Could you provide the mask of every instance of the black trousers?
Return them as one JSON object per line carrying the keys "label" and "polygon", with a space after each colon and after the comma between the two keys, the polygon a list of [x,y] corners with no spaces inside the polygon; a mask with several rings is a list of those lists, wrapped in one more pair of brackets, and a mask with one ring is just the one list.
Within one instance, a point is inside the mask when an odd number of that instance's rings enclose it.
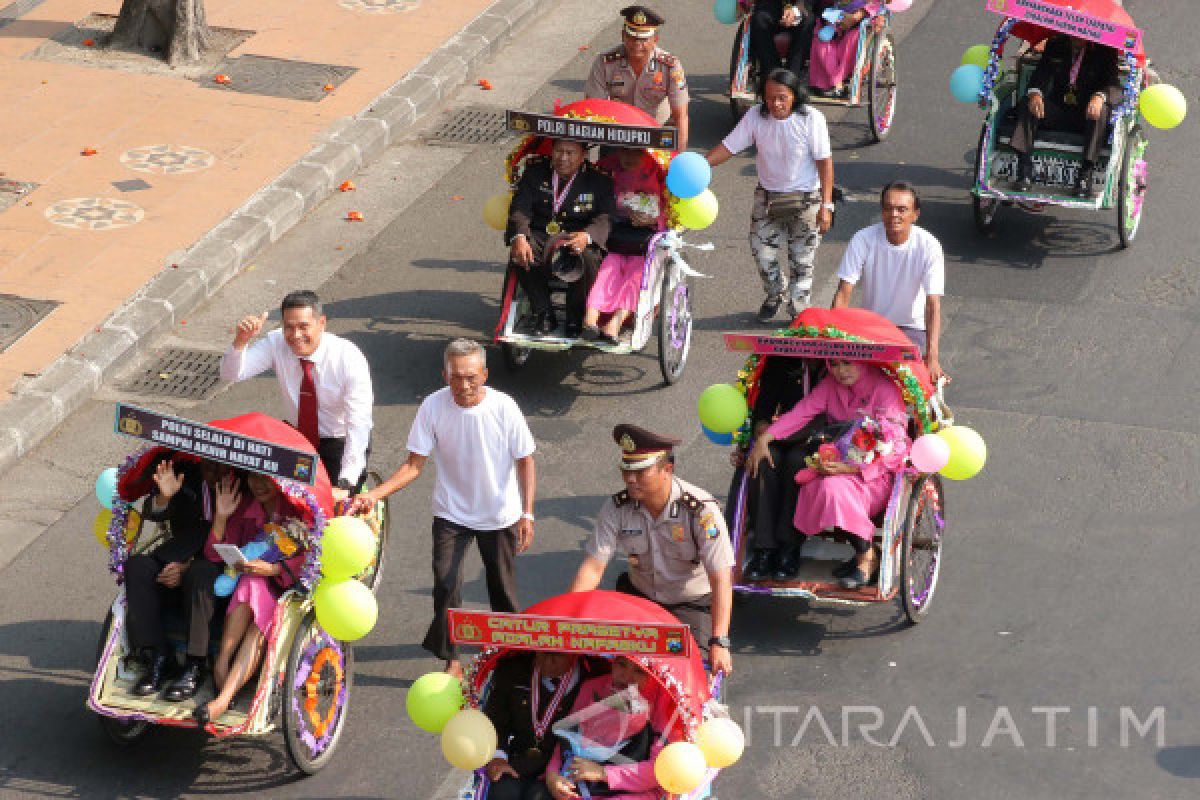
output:
{"label": "black trousers", "polygon": [[434,577],[433,595],[434,616],[421,646],[440,658],[446,660],[457,658],[457,647],[449,640],[447,610],[461,605],[463,563],[472,541],[476,543],[483,562],[490,606],[493,611],[506,612],[518,612],[516,588],[515,563],[517,535],[514,527],[491,531],[481,531],[461,526],[440,517],[435,517],[432,526],[432,566]]}
{"label": "black trousers", "polygon": [[214,583],[222,568],[200,555],[193,559],[177,588],[166,588],[156,580],[164,565],[151,554],[130,557],[125,564],[125,579],[127,603],[126,628],[131,648],[136,652],[149,647],[163,654],[169,649],[163,621],[163,611],[170,607],[179,607],[184,611],[188,633],[187,654],[195,658],[204,658],[208,654],[215,600],[213,592]]}
{"label": "black trousers", "polygon": [[498,781],[491,784],[488,790],[487,796],[488,800],[552,800],[552,796],[547,788],[543,777],[539,776],[527,778],[514,778],[510,776],[504,776]]}
{"label": "black trousers", "polygon": [[[519,283],[529,298],[534,313],[541,313],[551,309],[550,277],[552,277],[546,252],[547,234],[534,231],[529,239],[535,262],[527,268],[510,262],[509,267],[514,270]],[[596,245],[589,245],[579,254],[583,264],[583,275],[568,286],[566,301],[568,319],[576,322],[581,321],[585,310],[587,298],[605,253]]]}
{"label": "black trousers", "polygon": [[[708,641],[712,634],[712,620],[711,597],[707,597],[700,600],[676,604],[657,603],[678,618],[683,623],[689,625],[693,636],[706,658],[708,657]],[[616,591],[646,599],[653,600],[634,586],[627,571],[618,577],[615,587]]]}
{"label": "black trousers", "polygon": [[1018,154],[1030,155],[1038,130],[1043,127],[1064,131],[1082,132],[1085,137],[1083,160],[1088,167],[1094,165],[1105,139],[1111,108],[1107,101],[1097,121],[1086,118],[1086,109],[1089,97],[1080,96],[1078,106],[1068,107],[1046,98],[1043,99],[1044,117],[1040,121],[1029,111],[1029,97],[1022,100],[1018,107],[1017,125],[1011,139],[1011,146]]}
{"label": "black trousers", "polygon": [[752,54],[759,67],[759,73],[765,81],[766,75],[773,69],[784,65],[775,46],[774,38],[777,33],[784,32],[790,34],[790,44],[787,59],[787,68],[797,75],[802,71],[809,58],[815,22],[815,14],[805,11],[804,21],[792,28],[783,28],[770,12],[759,11],[753,14],[751,20],[750,45]]}
{"label": "black trousers", "polygon": [[[321,437],[317,449],[318,455],[326,470],[332,484],[336,487],[340,475],[342,460],[344,456],[346,441],[345,437]],[[367,471],[365,467],[358,478],[352,494],[356,494],[362,490],[366,480]],[[369,457],[370,449],[369,444],[365,455]]]}
{"label": "black trousers", "polygon": [[806,466],[804,461],[805,449],[801,443],[773,442],[769,445],[771,458],[775,464],[773,468],[765,459],[760,465],[758,475],[752,487],[755,501],[754,531],[753,547],[763,549],[776,549],[799,543],[798,534],[793,524],[793,520],[799,489],[794,479],[795,474]]}

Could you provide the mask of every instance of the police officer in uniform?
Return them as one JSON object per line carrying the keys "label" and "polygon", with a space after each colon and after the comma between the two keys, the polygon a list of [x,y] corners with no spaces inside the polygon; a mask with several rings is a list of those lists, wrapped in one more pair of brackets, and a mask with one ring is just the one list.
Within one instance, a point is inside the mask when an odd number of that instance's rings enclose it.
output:
{"label": "police officer in uniform", "polygon": [[533,156],[527,160],[510,207],[505,239],[510,248],[509,264],[529,299],[534,316],[534,332],[541,336],[556,333],[558,322],[551,305],[549,281],[553,275],[568,283],[565,335],[570,339],[580,335],[587,297],[605,253],[604,249],[615,212],[613,180],[595,168],[587,159],[587,147],[582,143],[561,139],[554,142],[551,157]]}
{"label": "police officer in uniform", "polygon": [[645,6],[633,5],[625,8],[620,12],[625,20],[622,33],[622,44],[597,56],[585,85],[586,97],[616,100],[640,108],[656,118],[659,123],[676,127],[678,131],[678,150],[684,150],[687,146],[689,122],[688,111],[689,98],[684,70],[678,59],[658,47],[658,27],[664,23],[663,17]]}
{"label": "police officer in uniform", "polygon": [[729,633],[732,603],[732,569],[735,559],[722,512],[712,495],[674,476],[674,447],[680,443],[678,439],[662,436],[633,425],[621,424],[613,428],[613,437],[621,449],[620,471],[627,488],[606,500],[597,517],[594,533],[586,547],[586,554],[571,587],[571,592],[596,589],[615,550],[621,551],[628,559],[629,571],[620,576],[615,589],[655,601],[691,627],[695,638],[708,651],[713,671],[732,672]]}

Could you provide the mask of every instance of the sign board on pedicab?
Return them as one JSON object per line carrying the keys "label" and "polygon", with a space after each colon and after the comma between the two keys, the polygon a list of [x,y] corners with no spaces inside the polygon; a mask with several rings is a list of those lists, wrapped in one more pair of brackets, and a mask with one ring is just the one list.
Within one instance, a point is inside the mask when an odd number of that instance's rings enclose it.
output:
{"label": "sign board on pedicab", "polygon": [[448,609],[450,640],[461,645],[550,651],[591,655],[623,655],[627,656],[686,657],[690,654],[690,627],[683,624],[674,625],[566,618],[498,612]]}
{"label": "sign board on pedicab", "polygon": [[752,353],[757,355],[884,362],[914,362],[922,360],[916,346],[868,342],[859,342],[841,339],[808,338],[724,333],[727,350],[734,352]]}
{"label": "sign board on pedicab", "polygon": [[508,130],[525,134],[578,141],[590,145],[675,150],[678,139],[677,129],[673,127],[641,126],[603,122],[595,122],[584,119],[536,114],[519,111],[507,110],[506,117]]}
{"label": "sign board on pedicab", "polygon": [[1065,34],[1129,52],[1137,50],[1142,35],[1140,29],[1121,24],[1078,10],[1046,0],[986,0],[986,7],[989,11]]}
{"label": "sign board on pedicab", "polygon": [[119,402],[116,407],[115,428],[116,433],[150,442],[157,445],[212,461],[278,478],[296,481],[311,486],[316,480],[316,458],[313,454],[180,418]]}

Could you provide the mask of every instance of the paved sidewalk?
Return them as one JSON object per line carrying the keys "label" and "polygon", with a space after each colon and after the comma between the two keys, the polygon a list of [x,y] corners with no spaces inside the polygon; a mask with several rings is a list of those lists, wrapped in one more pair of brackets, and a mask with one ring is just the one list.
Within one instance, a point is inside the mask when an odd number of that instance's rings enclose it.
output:
{"label": "paved sidewalk", "polygon": [[[146,58],[122,57],[103,48],[120,0],[22,0],[0,10],[0,193],[0,400],[0,470],[10,465],[76,407],[147,336],[172,323],[186,324],[186,313],[247,264],[261,247],[277,238],[360,166],[377,155],[422,113],[433,107],[545,0],[207,0],[208,19],[225,49],[193,69],[170,70]],[[40,316],[35,326],[17,338],[21,329]]]}

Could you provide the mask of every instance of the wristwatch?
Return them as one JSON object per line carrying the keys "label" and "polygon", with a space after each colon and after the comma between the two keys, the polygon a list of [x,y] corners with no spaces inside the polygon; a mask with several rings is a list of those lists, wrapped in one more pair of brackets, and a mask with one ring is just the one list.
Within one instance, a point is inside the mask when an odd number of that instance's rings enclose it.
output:
{"label": "wristwatch", "polygon": [[715,646],[719,646],[725,649],[731,649],[731,642],[729,636],[713,636],[708,640],[708,644],[710,647]]}
{"label": "wristwatch", "polygon": [[520,518],[525,519],[531,521],[535,521],[535,516],[530,512],[523,512]]}
{"label": "wristwatch", "polygon": [[832,213],[836,211],[836,205],[831,202],[822,204],[822,208]]}

